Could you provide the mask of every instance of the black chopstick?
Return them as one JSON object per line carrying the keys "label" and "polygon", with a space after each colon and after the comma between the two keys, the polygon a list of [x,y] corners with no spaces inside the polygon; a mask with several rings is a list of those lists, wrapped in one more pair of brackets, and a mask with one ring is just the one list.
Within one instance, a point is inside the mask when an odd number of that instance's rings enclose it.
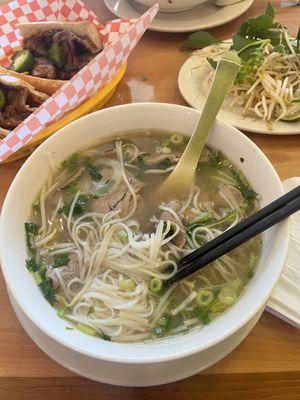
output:
{"label": "black chopstick", "polygon": [[179,260],[177,264],[179,269],[183,268],[187,265],[191,263],[194,259],[198,259],[210,250],[234,237],[246,229],[250,228],[254,224],[259,221],[263,218],[274,213],[277,210],[292,200],[300,196],[300,184],[296,188],[290,191],[285,194],[261,209],[236,225],[202,247],[193,252]]}
{"label": "black chopstick", "polygon": [[[190,254],[191,258],[190,262],[185,264],[175,275],[167,281],[167,284],[171,284],[188,276],[245,242],[286,218],[300,209],[300,193],[295,197],[295,189],[294,189],[262,209],[237,225],[211,241],[199,249]],[[272,213],[264,211],[273,207],[276,202],[282,206],[280,207],[276,207]],[[256,222],[249,224],[249,222],[244,223],[250,219]],[[236,231],[234,235],[227,233],[233,230]],[[257,215],[264,215],[258,219]],[[285,200],[292,198],[289,202]],[[300,190],[300,185],[296,189]],[[179,264],[181,260],[177,263]]]}

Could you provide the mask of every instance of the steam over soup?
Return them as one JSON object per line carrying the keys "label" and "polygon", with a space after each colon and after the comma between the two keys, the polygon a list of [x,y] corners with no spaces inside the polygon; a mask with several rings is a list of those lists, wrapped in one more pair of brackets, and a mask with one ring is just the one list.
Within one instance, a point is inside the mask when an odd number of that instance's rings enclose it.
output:
{"label": "steam over soup", "polygon": [[[58,315],[85,333],[118,342],[138,342],[187,332],[192,329],[197,329],[209,323],[233,305],[246,287],[254,272],[261,246],[260,238],[253,239],[202,269],[186,280],[169,287],[164,282],[176,273],[176,261],[236,224],[256,210],[257,196],[241,173],[217,150],[205,147],[199,162],[194,186],[191,190],[189,198],[184,201],[174,199],[165,204],[149,204],[150,195],[174,168],[184,149],[188,139],[181,134],[153,131],[130,132],[106,143],[98,143],[87,149],[66,159],[49,178],[34,203],[30,221],[25,224],[29,257],[25,263],[45,297],[57,310]],[[155,210],[151,218],[146,216],[150,206]]]}

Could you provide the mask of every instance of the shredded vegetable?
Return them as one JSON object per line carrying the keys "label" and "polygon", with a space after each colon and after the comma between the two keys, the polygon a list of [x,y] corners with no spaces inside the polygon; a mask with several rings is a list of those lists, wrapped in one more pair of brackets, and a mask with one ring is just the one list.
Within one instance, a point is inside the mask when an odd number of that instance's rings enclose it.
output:
{"label": "shredded vegetable", "polygon": [[[235,50],[242,60],[241,68],[231,92],[232,100],[229,104],[230,108],[237,108],[244,116],[255,117],[265,122],[270,130],[274,122],[281,120],[288,122],[300,120],[300,55],[299,40],[293,40],[286,27],[274,20],[274,8],[269,5],[265,13],[242,24],[239,29],[232,37],[231,50]],[[194,51],[194,56],[198,59],[201,67],[205,63],[209,65],[210,71],[207,78],[207,85],[212,80],[217,63],[224,52],[228,51],[229,43],[209,40],[205,44],[204,37],[198,35],[199,47],[209,45],[203,49]],[[195,38],[192,49],[196,47]]]}

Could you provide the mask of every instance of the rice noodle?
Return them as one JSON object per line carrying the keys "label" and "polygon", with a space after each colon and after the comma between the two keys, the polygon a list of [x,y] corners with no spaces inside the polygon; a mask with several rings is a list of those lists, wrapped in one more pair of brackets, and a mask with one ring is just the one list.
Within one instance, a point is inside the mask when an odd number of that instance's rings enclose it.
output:
{"label": "rice noodle", "polygon": [[[181,202],[177,212],[168,204],[159,205],[157,216],[153,219],[155,226],[148,231],[143,232],[140,222],[136,215],[139,196],[130,183],[133,169],[129,168],[137,159],[141,152],[136,145],[125,143],[119,140],[115,142],[115,152],[116,160],[106,160],[101,156],[100,164],[113,169],[112,174],[113,178],[125,183],[132,198],[126,214],[121,217],[120,208],[104,213],[95,212],[90,209],[81,216],[74,215],[74,207],[80,195],[89,194],[90,186],[86,181],[80,186],[68,204],[67,215],[60,211],[65,199],[60,190],[58,195],[53,196],[54,191],[59,189],[69,176],[65,171],[59,171],[57,166],[39,195],[41,228],[35,241],[39,259],[43,257],[50,260],[67,255],[77,260],[76,268],[78,272],[67,280],[64,279],[64,269],[47,266],[47,270],[53,272],[59,285],[59,294],[64,297],[66,305],[71,311],[64,316],[74,324],[80,323],[92,328],[101,335],[107,335],[115,342],[133,342],[150,339],[152,332],[166,312],[177,318],[183,311],[191,314],[186,318],[181,326],[170,329],[169,334],[176,334],[201,325],[199,321],[192,313],[199,287],[209,289],[221,286],[239,277],[240,264],[229,254],[213,263],[213,268],[203,269],[197,273],[197,282],[189,280],[165,289],[161,295],[149,290],[149,284],[153,278],[165,281],[177,273],[177,260],[190,252],[201,244],[212,240],[224,230],[218,224],[195,227],[190,236],[186,236],[187,244],[183,247],[179,247],[174,240],[184,227],[183,222],[186,214],[197,216],[204,208],[218,220],[235,211],[235,218],[227,224],[227,228],[235,225],[243,215],[240,202],[230,193],[224,189],[235,185],[234,177],[221,170],[209,177],[215,186],[215,193],[223,207],[217,207],[214,203],[203,202],[203,195],[198,186],[192,187],[188,199]],[[95,160],[99,153],[89,149],[81,154]],[[144,173],[157,174],[170,172],[173,166],[163,171],[159,169],[149,169]],[[285,80],[282,85],[278,85],[276,93],[283,93],[289,83]],[[167,221],[160,220],[158,215],[163,212],[171,216]],[[49,209],[48,199],[51,199],[51,213],[48,220],[46,210]],[[179,292],[180,296],[174,302],[173,295]],[[126,282],[130,284],[127,289],[122,286]],[[126,239],[119,235],[121,231]],[[60,235],[63,231],[63,241]]]}
{"label": "rice noodle", "polygon": [[[285,117],[288,112],[288,106],[292,101],[300,96],[300,54],[295,52],[286,29],[281,27],[282,32],[290,53],[288,54],[279,53],[271,44],[266,41],[262,48],[263,60],[245,77],[241,83],[236,83],[231,90],[232,99],[230,103],[231,108],[235,106],[244,116],[254,116],[262,120],[272,129],[271,123],[279,120]],[[196,69],[203,65],[207,65],[207,58],[211,58],[217,61],[221,57],[224,52],[228,51],[228,45],[224,44],[218,44],[194,52],[194,57],[199,65]],[[206,74],[207,86],[211,82],[214,72],[211,67],[209,74]]]}

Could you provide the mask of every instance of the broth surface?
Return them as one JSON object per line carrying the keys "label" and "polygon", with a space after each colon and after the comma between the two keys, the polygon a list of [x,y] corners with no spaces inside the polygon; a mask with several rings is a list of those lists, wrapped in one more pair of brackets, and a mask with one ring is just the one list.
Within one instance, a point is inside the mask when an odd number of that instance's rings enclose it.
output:
{"label": "broth surface", "polygon": [[[25,225],[29,257],[26,264],[47,300],[58,309],[57,313],[74,327],[87,334],[118,342],[138,342],[184,333],[208,324],[234,305],[252,277],[260,254],[261,238],[256,237],[202,269],[187,279],[170,287],[163,283],[177,272],[176,261],[233,226],[256,210],[259,198],[240,171],[217,150],[205,146],[198,165],[194,186],[191,190],[189,198],[184,201],[173,200],[165,204],[149,204],[150,194],[157,188],[174,168],[189,139],[178,133],[149,130],[129,132],[106,143],[98,143],[69,157],[51,175],[34,202],[30,220]],[[149,220],[146,211],[150,206],[156,210]]]}

